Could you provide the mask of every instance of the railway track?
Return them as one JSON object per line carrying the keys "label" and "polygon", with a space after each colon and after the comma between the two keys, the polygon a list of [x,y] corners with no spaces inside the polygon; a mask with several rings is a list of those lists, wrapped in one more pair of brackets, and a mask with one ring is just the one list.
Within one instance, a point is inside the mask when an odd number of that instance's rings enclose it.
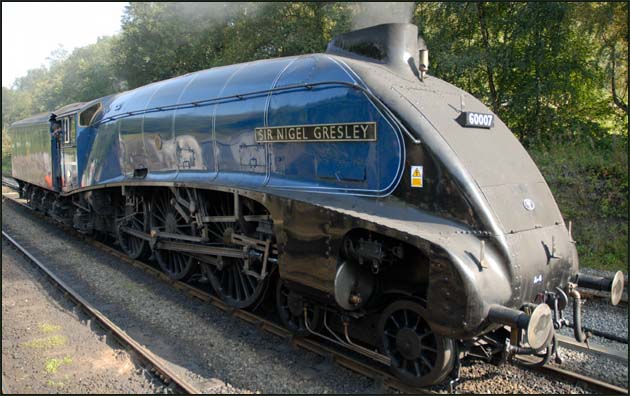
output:
{"label": "railway track", "polygon": [[75,303],[86,313],[95,320],[105,329],[109,332],[123,345],[133,352],[149,367],[168,385],[172,384],[178,391],[189,394],[201,394],[202,392],[187,382],[176,374],[155,355],[126,334],[123,330],[116,325],[69,286],[48,269],[44,263],[35,257],[25,248],[5,231],[3,229],[2,236],[31,262],[39,271],[43,273],[52,284],[62,291],[64,295]]}
{"label": "railway track", "polygon": [[[546,365],[541,367],[526,367],[527,369],[531,369],[539,371],[558,379],[574,385],[586,384],[591,391],[605,394],[628,394],[628,389],[620,387],[592,377],[555,366]],[[534,361],[526,357],[519,357],[518,360],[528,363],[532,363]]]}
{"label": "railway track", "polygon": [[[222,311],[253,325],[266,332],[279,337],[289,342],[292,347],[310,351],[325,358],[330,361],[375,381],[375,390],[380,393],[392,390],[407,393],[416,393],[435,394],[440,393],[427,388],[412,388],[402,383],[384,369],[380,369],[314,340],[309,338],[293,337],[291,333],[281,326],[269,320],[247,311],[231,307],[216,297],[192,285],[179,281],[174,281],[161,271],[141,261],[130,259],[126,254],[100,242],[94,240],[78,232],[71,227],[56,222],[41,213],[35,212],[23,201],[3,192],[3,197],[15,204],[27,209],[38,217],[62,229],[67,233],[153,276],[194,298],[211,304]],[[556,367],[547,366],[533,368],[524,366],[525,369],[533,369],[572,384],[583,384],[594,391],[606,394],[628,394],[628,389],[604,382],[598,379]],[[570,344],[567,340],[560,340],[560,345]],[[605,351],[599,350],[598,354],[605,354]],[[167,373],[162,373],[166,378],[170,378]],[[5,183],[5,177],[3,177],[3,185],[10,185]],[[190,391],[185,393],[200,393]],[[619,359],[615,355],[612,359]]]}
{"label": "railway track", "polygon": [[[592,299],[601,299],[610,300],[610,294],[609,292],[594,290],[590,289],[578,288],[578,290],[583,298]],[[620,300],[620,304],[628,304],[628,277],[625,277],[624,282],[624,291]]]}

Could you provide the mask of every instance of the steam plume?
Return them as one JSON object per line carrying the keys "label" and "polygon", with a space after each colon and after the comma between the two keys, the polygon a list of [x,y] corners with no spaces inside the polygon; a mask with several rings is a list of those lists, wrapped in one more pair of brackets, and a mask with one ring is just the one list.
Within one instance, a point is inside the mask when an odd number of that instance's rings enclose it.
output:
{"label": "steam plume", "polygon": [[407,23],[411,21],[414,9],[415,2],[360,2],[355,4],[355,10],[352,21],[353,29],[359,29],[386,23]]}
{"label": "steam plume", "polygon": [[239,17],[256,17],[258,13],[265,5],[265,3],[239,2],[182,2],[174,4],[174,17],[179,18],[184,21],[196,21],[203,20],[204,22],[219,23],[228,23]]}

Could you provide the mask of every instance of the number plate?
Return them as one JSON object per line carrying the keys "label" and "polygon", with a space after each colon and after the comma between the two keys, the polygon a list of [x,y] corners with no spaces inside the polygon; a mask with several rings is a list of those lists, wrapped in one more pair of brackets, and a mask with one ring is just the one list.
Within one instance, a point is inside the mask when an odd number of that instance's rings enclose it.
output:
{"label": "number plate", "polygon": [[494,120],[494,114],[488,114],[472,112],[462,112],[457,118],[456,120],[462,127],[481,128],[489,129],[493,126]]}

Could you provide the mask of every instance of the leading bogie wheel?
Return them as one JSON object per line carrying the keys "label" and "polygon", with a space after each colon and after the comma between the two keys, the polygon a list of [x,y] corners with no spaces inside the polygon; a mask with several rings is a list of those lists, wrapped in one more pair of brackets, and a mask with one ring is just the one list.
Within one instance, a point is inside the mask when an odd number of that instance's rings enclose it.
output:
{"label": "leading bogie wheel", "polygon": [[419,387],[437,384],[443,381],[453,369],[456,353],[456,345],[453,339],[439,335],[433,331],[427,319],[426,310],[419,303],[403,300],[392,303],[384,310],[379,321],[378,328],[381,352],[392,359],[390,367],[394,374],[404,382],[410,385]]}
{"label": "leading bogie wheel", "polygon": [[[310,304],[299,294],[289,289],[286,284],[282,279],[278,279],[276,290],[276,306],[278,314],[284,326],[295,335],[300,336],[306,336],[310,334],[309,329],[313,331],[318,331],[323,321],[323,316],[322,309]],[[308,329],[306,325],[304,314],[304,307],[307,309]]]}

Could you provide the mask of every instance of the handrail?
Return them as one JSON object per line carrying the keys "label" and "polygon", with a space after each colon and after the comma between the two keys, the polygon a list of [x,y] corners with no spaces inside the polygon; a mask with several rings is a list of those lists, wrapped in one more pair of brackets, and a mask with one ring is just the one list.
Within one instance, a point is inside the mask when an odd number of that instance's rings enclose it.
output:
{"label": "handrail", "polygon": [[92,125],[96,125],[134,115],[139,115],[163,111],[174,110],[209,105],[219,102],[232,99],[237,99],[241,100],[246,97],[258,95],[269,94],[274,92],[285,91],[302,88],[311,89],[316,86],[329,85],[343,85],[360,90],[367,94],[372,98],[374,97],[369,91],[358,84],[342,81],[328,81],[326,82],[296,84],[243,93],[223,96],[215,98],[169,105],[163,106],[158,106],[141,110],[127,112],[102,119]]}
{"label": "handrail", "polygon": [[97,126],[106,122],[117,120],[136,115],[141,115],[163,111],[191,108],[210,105],[219,102],[235,99],[241,100],[250,96],[261,95],[297,89],[306,89],[310,90],[314,87],[329,85],[335,85],[346,86],[361,91],[370,99],[394,121],[397,123],[399,128],[415,143],[420,143],[419,139],[407,130],[407,128],[397,119],[383,102],[368,89],[359,84],[343,81],[327,81],[323,82],[296,84],[237,94],[224,96],[216,98],[157,107],[123,113],[101,119],[90,126]]}

